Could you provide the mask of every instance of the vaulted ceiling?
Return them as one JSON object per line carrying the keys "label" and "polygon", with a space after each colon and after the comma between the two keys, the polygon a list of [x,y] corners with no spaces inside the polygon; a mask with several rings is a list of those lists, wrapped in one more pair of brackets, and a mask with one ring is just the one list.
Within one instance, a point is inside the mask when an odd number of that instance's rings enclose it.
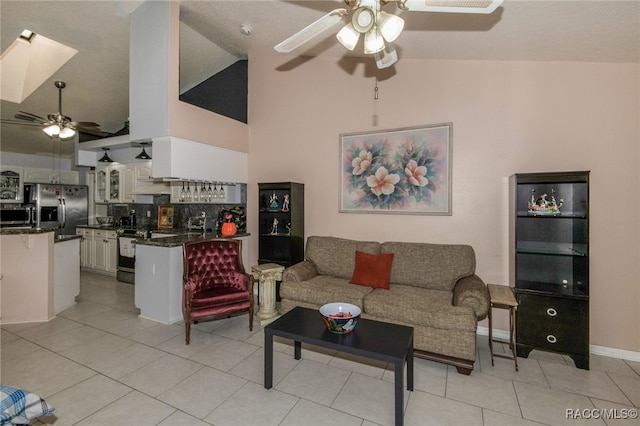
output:
{"label": "vaulted ceiling", "polygon": [[[397,11],[395,4],[385,6],[386,11],[400,14],[406,21],[404,31],[395,43],[400,58],[502,60],[639,63],[640,59],[640,0],[620,1],[549,1],[506,0],[492,15],[470,15]],[[68,84],[63,93],[63,112],[76,121],[96,121],[104,131],[115,132],[121,129],[128,116],[129,70],[129,13],[139,5],[140,1],[19,1],[1,0],[0,5],[1,48],[3,52],[25,28],[75,48],[79,52],[21,104],[2,101],[0,106],[2,119],[11,118],[20,110],[44,116],[57,110],[57,90],[52,82],[62,80]],[[181,13],[183,22],[231,54],[243,59],[255,54],[277,55],[273,46],[333,9],[345,6],[343,1],[276,1],[268,0],[190,1],[181,1]],[[36,127],[3,124],[0,129],[1,151],[70,157],[73,153],[72,142],[51,141]],[[362,54],[348,52],[338,43],[332,33],[328,33],[317,42],[293,53],[301,55],[338,57]],[[242,26],[251,29],[250,37],[241,32]],[[291,59],[283,56],[283,63]]]}

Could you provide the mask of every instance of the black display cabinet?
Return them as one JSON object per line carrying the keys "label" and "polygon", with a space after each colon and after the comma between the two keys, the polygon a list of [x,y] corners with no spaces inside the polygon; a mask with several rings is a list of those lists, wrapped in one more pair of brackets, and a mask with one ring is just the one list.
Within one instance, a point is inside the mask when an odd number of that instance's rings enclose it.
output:
{"label": "black display cabinet", "polygon": [[511,281],[515,286],[515,294],[519,305],[517,311],[516,350],[519,357],[528,357],[531,350],[536,349],[566,354],[572,358],[578,368],[589,369],[589,171],[573,172],[535,173],[517,174],[511,177],[510,183],[511,193]]}
{"label": "black display cabinet", "polygon": [[258,214],[259,222],[259,245],[258,264],[273,263],[288,267],[304,260],[304,184],[289,182],[280,183],[259,183],[259,210]]}

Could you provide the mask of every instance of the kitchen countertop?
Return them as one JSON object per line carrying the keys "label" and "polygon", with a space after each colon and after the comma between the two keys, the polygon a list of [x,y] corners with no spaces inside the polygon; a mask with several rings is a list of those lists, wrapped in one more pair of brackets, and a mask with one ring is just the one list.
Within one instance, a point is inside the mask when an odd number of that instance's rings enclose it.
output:
{"label": "kitchen countertop", "polygon": [[174,236],[140,239],[135,240],[137,246],[142,245],[160,247],[174,247],[183,245],[184,243],[206,239],[219,238],[236,238],[250,236],[250,233],[240,233],[230,236],[224,236],[217,232],[208,232],[203,234],[202,232],[182,232],[176,231],[173,232]]}
{"label": "kitchen countertop", "polygon": [[[0,230],[0,235],[9,235],[32,234],[42,234],[50,232],[55,232],[55,229],[30,228],[22,227],[2,227]],[[77,235],[57,235],[54,239],[55,243],[67,241],[80,238],[83,236]]]}

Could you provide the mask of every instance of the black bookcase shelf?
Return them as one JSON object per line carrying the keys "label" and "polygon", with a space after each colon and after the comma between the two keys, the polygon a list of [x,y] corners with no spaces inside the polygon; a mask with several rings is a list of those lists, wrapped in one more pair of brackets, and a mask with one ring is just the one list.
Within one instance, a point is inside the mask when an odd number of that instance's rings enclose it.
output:
{"label": "black bookcase shelf", "polygon": [[[517,313],[516,347],[518,356],[526,357],[535,349],[555,352],[570,355],[578,368],[589,369],[589,171],[571,172],[515,174],[510,180],[511,194],[511,275],[519,305]],[[559,210],[554,211],[529,209],[529,202],[538,202],[544,194],[549,201],[551,194],[561,206]]]}
{"label": "black bookcase shelf", "polygon": [[[302,261],[304,256],[304,184],[289,182],[281,182],[279,183],[259,183],[259,252],[258,263],[275,263],[287,267]],[[288,198],[288,206],[284,207],[285,198]],[[274,227],[274,221],[278,223]]]}

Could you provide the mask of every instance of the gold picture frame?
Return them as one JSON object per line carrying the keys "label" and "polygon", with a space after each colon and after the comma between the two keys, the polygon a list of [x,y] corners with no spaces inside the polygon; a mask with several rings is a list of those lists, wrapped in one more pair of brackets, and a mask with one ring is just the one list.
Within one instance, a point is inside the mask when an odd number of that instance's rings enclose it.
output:
{"label": "gold picture frame", "polygon": [[174,220],[174,207],[169,205],[159,205],[158,208],[158,229],[169,229],[173,228]]}

